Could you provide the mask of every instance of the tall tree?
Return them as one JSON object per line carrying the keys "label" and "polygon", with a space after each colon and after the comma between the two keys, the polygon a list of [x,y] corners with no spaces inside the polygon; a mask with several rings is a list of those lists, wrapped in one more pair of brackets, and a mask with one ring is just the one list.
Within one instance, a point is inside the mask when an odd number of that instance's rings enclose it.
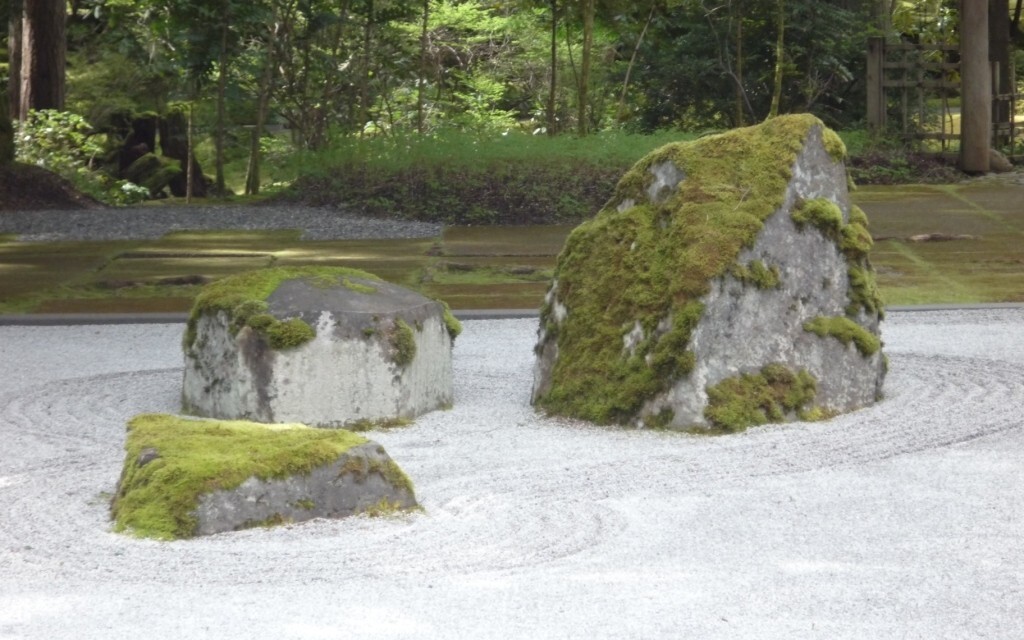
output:
{"label": "tall tree", "polygon": [[593,39],[594,35],[594,23],[596,8],[596,0],[579,0],[583,31],[582,35],[583,39],[581,55],[580,72],[578,77],[577,132],[579,136],[586,136],[589,131],[589,99],[591,79]]}
{"label": "tall tree", "polygon": [[773,88],[771,101],[769,109],[768,117],[771,118],[778,115],[781,101],[784,71],[785,42],[784,38],[785,28],[785,7],[784,0],[777,0],[776,19],[777,20],[776,27],[777,31],[775,51],[775,62],[773,80]]}
{"label": "tall tree", "polygon": [[8,100],[9,108],[8,115],[12,118],[17,118],[20,112],[22,29],[22,24],[24,11],[23,6],[23,0],[8,0]]}
{"label": "tall tree", "polygon": [[30,110],[51,109],[61,110],[64,106],[66,41],[65,34],[66,0],[24,0],[21,28],[21,38],[19,51],[21,60],[19,105],[16,114],[17,119],[24,120]]}

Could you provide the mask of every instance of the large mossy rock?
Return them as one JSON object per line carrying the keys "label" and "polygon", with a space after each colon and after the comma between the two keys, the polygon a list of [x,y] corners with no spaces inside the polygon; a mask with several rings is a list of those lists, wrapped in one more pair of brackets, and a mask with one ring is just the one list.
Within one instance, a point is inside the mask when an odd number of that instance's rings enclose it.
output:
{"label": "large mossy rock", "polygon": [[238,421],[211,421],[161,414],[143,414],[129,421],[125,463],[111,508],[116,530],[159,539],[174,539],[323,518],[338,518],[363,513],[374,515],[417,507],[411,482],[380,445],[348,431],[315,429],[299,424],[268,425]]}
{"label": "large mossy rock", "polygon": [[864,213],[849,202],[844,143],[812,115],[776,117],[760,125],[663,147],[646,156],[622,178],[611,201],[597,216],[576,228],[565,243],[542,312],[532,401],[549,412],[596,422],[732,432],[759,423],[824,417],[870,405],[880,397],[886,367],[878,334],[882,311],[868,255],[872,243]]}
{"label": "large mossy rock", "polygon": [[444,304],[357,270],[327,267],[287,267],[265,269],[236,275],[207,285],[196,298],[184,339],[185,366],[183,398],[185,412],[206,417],[274,422],[297,422],[325,428],[400,421],[452,404],[452,343],[461,328]]}

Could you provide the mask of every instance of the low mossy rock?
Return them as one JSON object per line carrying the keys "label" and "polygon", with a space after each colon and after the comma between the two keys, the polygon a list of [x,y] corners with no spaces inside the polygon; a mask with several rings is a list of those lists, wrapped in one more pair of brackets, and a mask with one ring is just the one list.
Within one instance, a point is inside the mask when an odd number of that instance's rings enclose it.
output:
{"label": "low mossy rock", "polygon": [[163,414],[145,414],[134,417],[128,424],[125,461],[111,509],[115,530],[158,539],[178,539],[261,526],[298,522],[315,518],[338,518],[364,513],[372,515],[417,507],[411,481],[379,444],[347,431],[315,429],[299,424],[264,425],[250,422],[203,420]]}
{"label": "low mossy rock", "polygon": [[124,170],[123,175],[125,179],[148,189],[151,195],[155,197],[165,189],[173,179],[182,173],[179,163],[176,161],[160,157],[152,153],[146,153],[134,161]]}
{"label": "low mossy rock", "polygon": [[[546,411],[596,422],[688,430],[733,431],[764,422],[823,417],[870,405],[880,397],[886,368],[878,339],[882,309],[868,255],[872,244],[865,215],[849,202],[844,143],[814,116],[800,115],[772,118],[763,124],[660,148],[641,160],[621,179],[611,200],[596,216],[577,227],[568,237],[542,310],[532,402]],[[785,398],[800,397],[799,404],[764,400],[767,388]],[[746,389],[761,399],[750,402],[735,396]],[[718,403],[709,410],[709,390]]]}
{"label": "low mossy rock", "polygon": [[330,267],[290,267],[264,269],[232,276],[205,286],[196,299],[184,336],[185,368],[183,398],[185,413],[224,419],[245,419],[263,422],[301,422],[312,426],[327,427],[406,420],[435,409],[450,406],[453,397],[451,356],[452,344],[461,327],[444,304],[359,270]]}

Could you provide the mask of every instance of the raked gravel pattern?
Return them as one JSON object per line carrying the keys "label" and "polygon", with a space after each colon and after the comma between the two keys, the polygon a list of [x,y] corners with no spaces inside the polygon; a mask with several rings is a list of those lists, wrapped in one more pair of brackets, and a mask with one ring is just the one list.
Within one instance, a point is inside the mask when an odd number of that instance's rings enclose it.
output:
{"label": "raked gravel pattern", "polygon": [[0,638],[103,640],[122,637],[247,639],[260,638],[668,638],[735,639],[1024,638],[1024,310],[891,313],[882,330],[892,362],[883,403],[824,423],[768,426],[718,438],[604,428],[536,415],[529,402],[536,320],[468,321],[455,347],[456,401],[453,410],[424,415],[408,428],[370,433],[412,477],[425,512],[392,518],[321,521],[164,544],[111,533],[107,502],[120,473],[125,422],[136,413],[177,411],[181,380],[180,325],[0,327]]}
{"label": "raked gravel pattern", "polygon": [[427,238],[441,235],[442,225],[433,223],[365,218],[354,214],[343,208],[317,207],[283,204],[256,206],[168,206],[38,211],[0,211],[0,233],[15,233],[21,241],[33,241],[155,239],[172,232],[232,230],[236,231],[303,230],[302,239],[313,240],[403,238]]}

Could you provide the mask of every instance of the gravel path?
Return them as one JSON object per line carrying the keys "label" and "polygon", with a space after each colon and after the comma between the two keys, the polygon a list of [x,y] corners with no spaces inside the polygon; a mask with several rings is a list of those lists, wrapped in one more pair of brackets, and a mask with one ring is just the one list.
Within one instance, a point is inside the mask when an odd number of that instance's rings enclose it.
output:
{"label": "gravel path", "polygon": [[407,429],[371,433],[414,479],[425,513],[396,518],[322,521],[165,544],[111,534],[105,505],[121,470],[124,422],[137,412],[177,410],[181,379],[180,325],[0,328],[0,639],[90,640],[142,635],[148,638],[614,638],[831,639],[1024,637],[1024,310],[892,313],[883,330],[892,364],[884,403],[825,423],[777,425],[719,438],[599,428],[536,416],[528,404],[536,320],[468,321],[455,349],[457,399],[453,410],[429,414]]}
{"label": "gravel path", "polygon": [[0,211],[0,233],[15,233],[24,241],[147,239],[158,238],[169,232],[205,230],[252,230],[301,229],[305,240],[400,238],[434,237],[441,234],[441,224],[407,221],[383,220],[362,218],[340,209],[285,205],[263,205],[254,207],[229,206],[209,207],[186,207],[170,206],[137,208],[12,212]]}

